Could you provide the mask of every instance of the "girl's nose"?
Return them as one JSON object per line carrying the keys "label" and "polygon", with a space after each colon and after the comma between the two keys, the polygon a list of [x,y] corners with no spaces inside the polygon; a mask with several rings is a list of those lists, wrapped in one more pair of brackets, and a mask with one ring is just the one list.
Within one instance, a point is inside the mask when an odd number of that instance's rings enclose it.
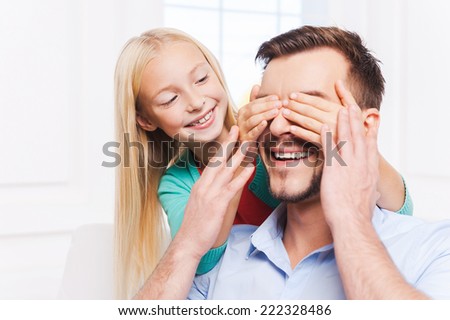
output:
{"label": "girl's nose", "polygon": [[188,112],[192,112],[197,110],[202,109],[206,102],[206,98],[203,96],[195,96],[197,97],[192,97],[192,98],[188,106]]}

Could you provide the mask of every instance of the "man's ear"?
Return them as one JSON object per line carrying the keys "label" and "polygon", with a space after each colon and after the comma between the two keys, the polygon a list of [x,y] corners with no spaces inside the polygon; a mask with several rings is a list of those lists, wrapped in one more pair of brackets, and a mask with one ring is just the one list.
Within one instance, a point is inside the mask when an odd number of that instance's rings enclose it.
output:
{"label": "man's ear", "polygon": [[364,126],[367,132],[370,127],[374,126],[379,127],[380,119],[379,110],[375,108],[371,108],[363,110],[362,111],[362,115],[364,123]]}
{"label": "man's ear", "polygon": [[136,115],[136,120],[138,124],[143,130],[148,131],[155,131],[158,127],[147,119],[148,118],[144,116],[137,112]]}

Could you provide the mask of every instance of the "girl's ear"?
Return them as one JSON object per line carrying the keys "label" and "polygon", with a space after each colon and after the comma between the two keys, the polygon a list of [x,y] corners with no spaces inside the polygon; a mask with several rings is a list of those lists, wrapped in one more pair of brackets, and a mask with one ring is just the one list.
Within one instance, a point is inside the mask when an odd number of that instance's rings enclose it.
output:
{"label": "girl's ear", "polygon": [[375,126],[378,128],[379,126],[380,119],[379,110],[375,108],[370,108],[362,111],[362,115],[364,123],[364,126],[367,132],[369,128]]}
{"label": "girl's ear", "polygon": [[158,127],[147,119],[148,118],[144,116],[139,113],[137,113],[136,116],[136,120],[138,124],[143,130],[148,131],[155,131]]}

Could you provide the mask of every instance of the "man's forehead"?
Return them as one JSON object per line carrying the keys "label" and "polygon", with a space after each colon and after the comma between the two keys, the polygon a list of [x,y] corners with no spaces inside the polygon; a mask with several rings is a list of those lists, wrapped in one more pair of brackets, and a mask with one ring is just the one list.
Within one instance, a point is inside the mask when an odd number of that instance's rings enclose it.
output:
{"label": "man's forehead", "polygon": [[335,100],[336,96],[334,84],[339,80],[346,80],[349,65],[342,54],[333,49],[327,48],[322,48],[275,58],[267,66],[263,74],[259,96],[261,97],[274,94],[279,96],[283,99],[293,92],[300,92],[323,98],[329,100]]}

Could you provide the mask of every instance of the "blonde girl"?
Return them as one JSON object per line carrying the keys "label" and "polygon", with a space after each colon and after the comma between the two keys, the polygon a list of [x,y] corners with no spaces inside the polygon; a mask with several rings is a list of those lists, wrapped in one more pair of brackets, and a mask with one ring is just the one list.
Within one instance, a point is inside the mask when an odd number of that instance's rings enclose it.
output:
{"label": "blonde girl", "polygon": [[[115,91],[116,137],[120,144],[120,152],[122,156],[122,164],[117,168],[116,183],[116,267],[118,297],[130,298],[152,271],[159,260],[167,243],[164,217],[157,193],[160,180],[169,164],[179,157],[183,149],[183,145],[159,128],[149,128],[146,123],[142,128],[138,123],[139,115],[143,103],[140,94],[143,86],[141,82],[149,62],[160,57],[167,43],[183,43],[190,44],[199,50],[205,59],[224,91],[225,112],[221,125],[227,130],[236,122],[230,96],[219,65],[209,50],[200,43],[183,32],[171,29],[156,29],[129,40],[125,46],[118,60],[115,73]],[[126,161],[130,166],[124,166]]]}

